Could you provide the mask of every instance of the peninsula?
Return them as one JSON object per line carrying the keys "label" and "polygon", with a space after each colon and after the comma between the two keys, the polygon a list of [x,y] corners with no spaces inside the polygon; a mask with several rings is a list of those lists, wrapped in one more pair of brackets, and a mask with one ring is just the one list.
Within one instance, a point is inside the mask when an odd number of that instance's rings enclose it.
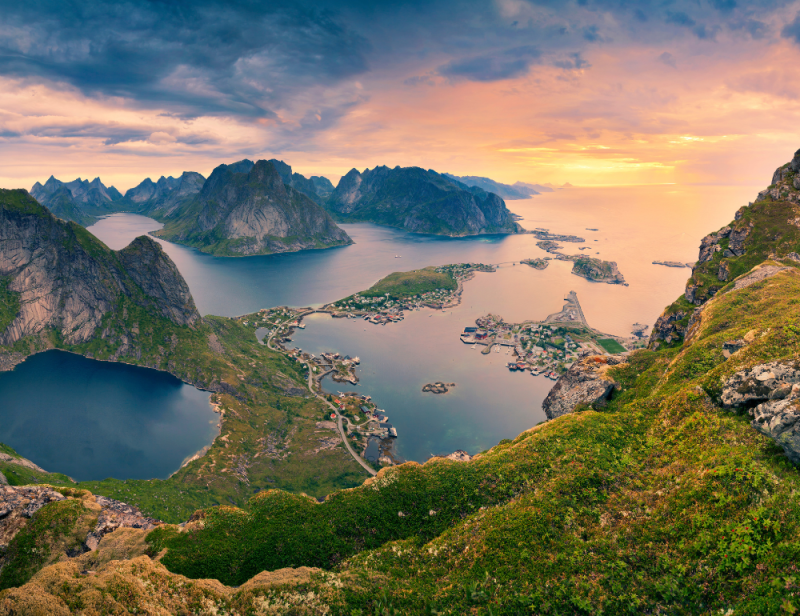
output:
{"label": "peninsula", "polygon": [[564,305],[560,311],[547,316],[543,321],[528,320],[521,323],[506,323],[502,317],[490,314],[476,319],[475,326],[466,327],[461,335],[461,341],[472,348],[480,346],[483,354],[503,352],[513,358],[506,366],[512,371],[529,372],[535,376],[541,375],[553,379],[566,372],[572,364],[585,354],[611,354],[624,352],[645,346],[636,338],[624,338],[602,333],[589,326],[575,292],[571,291],[565,299]]}

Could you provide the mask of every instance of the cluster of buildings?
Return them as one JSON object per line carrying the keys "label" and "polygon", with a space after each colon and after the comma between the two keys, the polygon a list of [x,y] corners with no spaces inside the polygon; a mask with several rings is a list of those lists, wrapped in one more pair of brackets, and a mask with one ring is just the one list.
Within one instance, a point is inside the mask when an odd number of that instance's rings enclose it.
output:
{"label": "cluster of buildings", "polygon": [[512,355],[515,359],[506,365],[512,371],[529,371],[535,376],[541,375],[554,379],[564,372],[582,355],[588,352],[604,352],[590,342],[576,340],[574,332],[557,324],[533,323],[509,324],[493,314],[477,319],[475,327],[466,327],[461,335],[461,341],[473,347],[484,346],[483,354],[492,352]]}

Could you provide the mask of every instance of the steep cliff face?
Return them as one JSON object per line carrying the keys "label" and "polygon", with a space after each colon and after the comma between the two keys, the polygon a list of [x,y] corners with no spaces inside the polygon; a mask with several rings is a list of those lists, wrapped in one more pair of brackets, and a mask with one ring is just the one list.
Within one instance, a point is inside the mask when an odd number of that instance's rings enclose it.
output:
{"label": "steep cliff face", "polygon": [[157,218],[168,216],[187,199],[200,192],[206,179],[201,174],[194,172],[185,172],[178,178],[162,176],[155,184],[149,177],[137,186],[127,191],[124,199],[132,205],[134,210],[140,213]]}
{"label": "steep cliff face", "polygon": [[95,222],[97,216],[108,214],[125,208],[121,203],[122,195],[112,186],[106,187],[98,177],[92,181],[77,179],[71,182],[62,182],[51,176],[44,185],[37,182],[32,188],[30,194],[40,203],[45,206],[57,217],[87,226]]}
{"label": "steep cliff face", "polygon": [[696,320],[704,305],[717,294],[734,285],[735,280],[769,258],[780,260],[793,260],[793,255],[800,251],[800,150],[791,161],[774,171],[771,185],[759,193],[755,201],[737,211],[732,222],[721,229],[704,237],[700,243],[698,260],[686,285],[683,297],[669,306],[658,320],[651,335],[650,343],[651,349],[661,344],[674,344],[684,338],[693,319]]}
{"label": "steep cliff face", "polygon": [[247,161],[217,167],[205,183],[197,196],[185,202],[170,215],[163,229],[154,234],[167,240],[192,246],[209,253],[228,256],[266,254],[345,245],[353,242],[348,235],[336,225],[328,213],[301,192],[284,183],[278,171],[271,162],[263,160],[252,165],[248,172],[239,171]]}
{"label": "steep cliff face", "polygon": [[66,343],[77,344],[108,335],[108,319],[115,316],[125,302],[166,318],[178,325],[193,325],[200,319],[187,285],[169,258],[157,243],[146,237],[139,238],[121,252],[112,251],[80,226],[58,220],[23,190],[0,190],[0,278],[7,280],[6,293],[16,298],[17,312],[0,334],[0,344],[10,345],[27,336],[51,332]]}
{"label": "steep cliff face", "polygon": [[456,236],[496,233],[517,233],[522,228],[514,222],[502,199],[479,188],[472,188],[434,172],[415,167],[390,169],[384,166],[360,173],[355,168],[343,177],[327,201],[326,208],[343,221],[365,221],[402,228],[414,232]]}

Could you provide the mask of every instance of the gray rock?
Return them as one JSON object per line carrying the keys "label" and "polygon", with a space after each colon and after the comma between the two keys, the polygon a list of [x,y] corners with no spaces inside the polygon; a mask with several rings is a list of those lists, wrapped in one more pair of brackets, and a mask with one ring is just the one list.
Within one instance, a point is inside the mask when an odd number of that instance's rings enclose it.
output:
{"label": "gray rock", "polygon": [[566,373],[559,378],[543,402],[542,407],[549,420],[572,412],[580,404],[593,404],[601,402],[607,399],[618,384],[606,375],[609,367],[623,363],[625,358],[619,356],[586,356],[574,363]]}
{"label": "gray rock", "polygon": [[724,384],[721,398],[724,406],[729,408],[742,406],[769,400],[774,391],[786,391],[786,386],[800,383],[800,362],[771,362],[756,366],[750,369],[738,372],[731,376]]}
{"label": "gray rock", "polygon": [[723,281],[723,282],[727,281],[730,275],[730,267],[728,261],[721,262],[719,267],[717,276],[718,280]]}
{"label": "gray rock", "polygon": [[731,341],[727,341],[723,343],[723,354],[727,360],[730,356],[746,346],[747,342],[742,339],[738,339]]}
{"label": "gray rock", "polygon": [[782,267],[770,265],[766,265],[753,270],[748,274],[737,279],[732,290],[739,290],[750,286],[756,283],[776,275],[782,272],[792,269],[788,267]]}
{"label": "gray rock", "polygon": [[772,362],[756,366],[748,370],[738,372],[728,379],[723,387],[722,400],[726,407],[739,407],[759,403],[748,411],[753,418],[752,426],[763,434],[771,438],[782,447],[788,458],[795,464],[800,465],[800,361],[791,362]]}
{"label": "gray rock", "polygon": [[792,171],[796,173],[800,172],[800,149],[795,152],[791,161],[789,164]]}

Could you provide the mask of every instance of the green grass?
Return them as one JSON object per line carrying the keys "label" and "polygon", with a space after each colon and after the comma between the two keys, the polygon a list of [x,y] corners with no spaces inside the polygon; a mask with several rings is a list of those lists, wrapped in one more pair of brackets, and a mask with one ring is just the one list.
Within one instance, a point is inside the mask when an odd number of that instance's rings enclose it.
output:
{"label": "green grass", "polygon": [[[38,510],[21,530],[16,534],[0,557],[1,568],[0,573],[0,590],[22,585],[26,582],[46,563],[61,552],[76,548],[81,545],[81,534],[72,535],[78,522],[87,511],[80,501],[71,499],[50,504]],[[96,517],[93,522],[86,524],[86,533],[96,524]]]}
{"label": "green grass", "polygon": [[457,289],[457,281],[450,274],[437,272],[433,266],[413,271],[392,273],[379,281],[366,291],[359,293],[365,297],[373,297],[389,295],[390,299],[400,300],[440,289],[451,291]]}
{"label": "green grass", "polygon": [[615,340],[611,339],[597,339],[597,343],[610,354],[616,354],[621,353],[626,351],[625,347],[624,347],[619,343]]}

